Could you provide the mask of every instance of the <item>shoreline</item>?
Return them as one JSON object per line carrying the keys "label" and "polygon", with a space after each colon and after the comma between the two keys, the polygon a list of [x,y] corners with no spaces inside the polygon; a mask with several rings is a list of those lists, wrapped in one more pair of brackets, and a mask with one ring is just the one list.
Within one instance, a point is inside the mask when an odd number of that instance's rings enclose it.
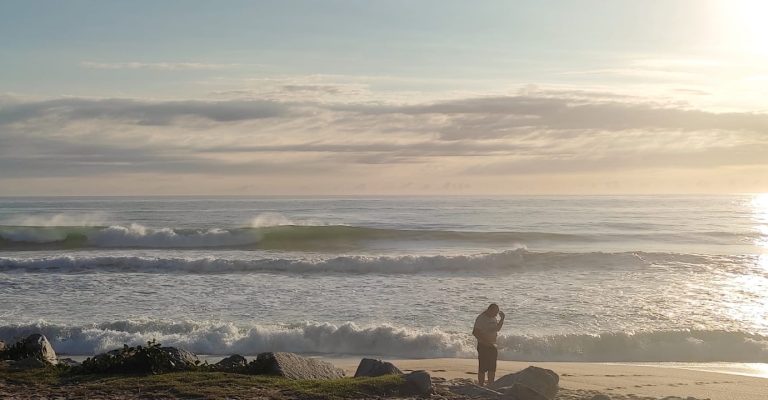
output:
{"label": "shoreline", "polygon": [[[533,365],[561,364],[578,365],[595,365],[627,367],[642,367],[676,369],[703,372],[768,379],[768,363],[738,362],[641,362],[623,361],[606,362],[574,361],[533,361],[499,360],[498,363],[511,363]],[[340,363],[347,364],[352,361],[358,362],[363,358],[381,359],[387,361],[400,361],[411,362],[435,360],[477,360],[473,358],[413,358],[389,357],[378,355],[330,355],[311,353],[296,353],[303,356],[320,359],[334,363]],[[201,354],[196,354],[201,360],[216,363],[229,355]],[[93,355],[79,355],[59,353],[60,357],[70,358],[76,361],[80,362]],[[244,355],[248,358],[254,357],[257,355]]]}
{"label": "shoreline", "polygon": [[[518,371],[532,365],[553,370],[560,375],[560,385],[565,393],[583,393],[600,392],[619,398],[634,398],[661,399],[671,396],[687,398],[718,400],[764,400],[768,385],[768,364],[748,363],[619,363],[498,361],[497,377]],[[462,378],[476,380],[476,359],[446,358],[412,359],[382,358],[393,363],[404,371],[425,370],[435,377],[450,379]],[[330,362],[352,376],[363,356],[344,356],[304,355]],[[213,364],[225,356],[218,355],[199,355],[201,359]],[[60,355],[80,360],[88,356]]]}
{"label": "shoreline", "polygon": [[[687,369],[687,368],[609,363],[553,362],[536,362],[498,361],[497,377],[521,370],[531,365],[553,370],[560,375],[560,387],[568,391],[596,391],[611,395],[631,398],[635,396],[651,398],[664,398],[670,396],[684,398],[693,397],[699,399],[722,400],[765,400],[768,389],[768,378]],[[432,375],[448,379],[463,378],[476,379],[476,359],[441,359],[432,359],[411,360],[401,359],[386,359],[406,371],[423,369],[429,371]],[[322,358],[353,374],[359,359],[341,358]]]}

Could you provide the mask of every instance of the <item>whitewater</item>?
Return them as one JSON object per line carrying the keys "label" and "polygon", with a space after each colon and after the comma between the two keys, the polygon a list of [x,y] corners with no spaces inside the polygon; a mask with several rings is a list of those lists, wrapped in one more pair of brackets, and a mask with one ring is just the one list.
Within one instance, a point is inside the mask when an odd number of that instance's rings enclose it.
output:
{"label": "whitewater", "polygon": [[203,354],[251,354],[273,350],[329,355],[375,355],[385,357],[473,357],[475,352],[470,332],[474,317],[490,302],[498,302],[509,319],[498,341],[501,360],[641,362],[768,362],[768,197],[755,195],[695,197],[664,196],[618,197],[309,198],[169,197],[154,198],[0,198],[0,339],[7,341],[31,332],[43,331],[59,352],[83,356],[152,339]]}

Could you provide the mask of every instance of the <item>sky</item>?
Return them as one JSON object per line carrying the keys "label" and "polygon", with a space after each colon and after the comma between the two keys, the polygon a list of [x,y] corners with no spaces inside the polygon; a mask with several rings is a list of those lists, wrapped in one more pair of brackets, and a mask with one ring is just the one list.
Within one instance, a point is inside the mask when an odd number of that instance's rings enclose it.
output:
{"label": "sky", "polygon": [[768,2],[757,0],[715,0],[357,1],[80,1],[0,0],[0,196],[62,195],[435,195],[741,193],[768,192],[768,61]]}

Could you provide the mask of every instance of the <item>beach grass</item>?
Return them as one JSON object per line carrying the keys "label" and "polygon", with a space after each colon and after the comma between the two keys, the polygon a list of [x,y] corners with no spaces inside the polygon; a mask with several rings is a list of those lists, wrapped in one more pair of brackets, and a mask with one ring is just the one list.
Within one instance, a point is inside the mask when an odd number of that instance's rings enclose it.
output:
{"label": "beach grass", "polygon": [[403,382],[403,377],[394,375],[371,378],[344,378],[332,380],[292,380],[274,376],[202,371],[179,372],[151,375],[78,375],[69,373],[65,370],[52,368],[15,371],[0,368],[0,381],[3,385],[2,389],[8,393],[19,391],[33,391],[41,394],[98,397],[119,397],[129,395],[140,395],[161,398],[249,398],[260,397],[283,398],[309,398],[332,399],[359,398],[397,395]]}

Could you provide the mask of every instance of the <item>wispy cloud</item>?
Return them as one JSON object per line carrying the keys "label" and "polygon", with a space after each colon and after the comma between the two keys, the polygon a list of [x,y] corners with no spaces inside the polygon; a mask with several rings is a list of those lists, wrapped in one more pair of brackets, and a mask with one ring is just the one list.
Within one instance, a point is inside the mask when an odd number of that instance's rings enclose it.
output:
{"label": "wispy cloud", "polygon": [[124,69],[141,70],[139,69],[150,70],[173,71],[182,70],[219,70],[235,68],[243,65],[235,63],[225,64],[202,63],[190,62],[105,62],[83,61],[80,65],[85,68],[96,69],[117,70]]}
{"label": "wispy cloud", "polygon": [[284,101],[257,99],[234,99],[217,101],[189,100],[164,101],[141,99],[58,98],[43,100],[5,98],[0,107],[0,178],[105,176],[112,174],[202,174],[225,177],[254,175],[309,180],[315,183],[354,173],[376,174],[395,173],[430,181],[460,177],[496,179],[512,176],[566,175],[664,169],[709,170],[730,167],[768,168],[764,155],[768,152],[768,113],[723,113],[605,93],[533,90],[514,96],[475,97],[418,103],[329,102],[316,100],[315,91],[333,91],[332,87],[289,87],[285,90],[307,96]]}

